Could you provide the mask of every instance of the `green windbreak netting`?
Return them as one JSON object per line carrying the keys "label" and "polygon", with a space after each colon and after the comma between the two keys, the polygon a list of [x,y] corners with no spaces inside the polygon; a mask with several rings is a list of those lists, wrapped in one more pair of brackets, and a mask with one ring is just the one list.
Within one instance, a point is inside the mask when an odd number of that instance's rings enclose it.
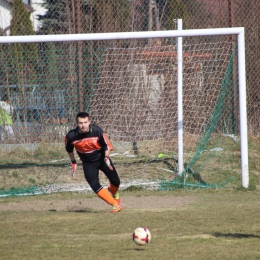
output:
{"label": "green windbreak netting", "polygon": [[236,164],[240,153],[240,147],[238,137],[238,128],[236,118],[234,115],[234,109],[235,105],[234,100],[237,91],[234,87],[234,75],[233,71],[235,48],[230,57],[219,92],[212,110],[206,123],[201,137],[198,142],[197,147],[194,153],[185,164],[185,170],[180,176],[176,176],[173,180],[161,182],[160,189],[191,188],[205,188],[209,187],[214,188],[220,188],[228,185],[231,186],[235,186],[235,182],[239,179],[240,181],[240,171]]}

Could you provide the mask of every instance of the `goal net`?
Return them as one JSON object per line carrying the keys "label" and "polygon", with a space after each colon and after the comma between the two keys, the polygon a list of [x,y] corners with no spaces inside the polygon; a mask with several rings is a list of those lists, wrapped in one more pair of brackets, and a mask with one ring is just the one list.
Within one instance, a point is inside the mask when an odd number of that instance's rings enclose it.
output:
{"label": "goal net", "polygon": [[[160,32],[77,35],[21,36],[0,37],[0,59],[2,65],[0,71],[0,83],[2,102],[6,102],[6,108],[1,108],[0,185],[0,196],[69,191],[88,191],[89,187],[85,180],[80,164],[75,178],[71,176],[70,162],[64,148],[64,137],[68,130],[75,127],[75,115],[80,111],[89,111],[92,122],[102,127],[109,137],[114,147],[111,156],[121,179],[121,188],[141,187],[147,189],[207,188],[236,187],[247,186],[247,150],[246,128],[240,124],[246,117],[240,115],[245,109],[240,95],[245,95],[245,89],[243,63],[243,41],[239,46],[238,38],[240,30],[232,32],[229,27],[226,34],[221,35],[225,30],[218,29],[208,30],[164,31]],[[178,62],[182,62],[182,105],[178,100]],[[182,37],[182,60],[178,59],[177,37]],[[4,119],[9,111],[12,121],[13,135]],[[177,105],[182,106],[183,114],[181,123]],[[104,175],[100,173],[101,184],[108,185]],[[183,136],[181,145],[177,135],[181,129]],[[178,158],[184,158],[181,166]],[[245,152],[244,160],[241,151]]]}

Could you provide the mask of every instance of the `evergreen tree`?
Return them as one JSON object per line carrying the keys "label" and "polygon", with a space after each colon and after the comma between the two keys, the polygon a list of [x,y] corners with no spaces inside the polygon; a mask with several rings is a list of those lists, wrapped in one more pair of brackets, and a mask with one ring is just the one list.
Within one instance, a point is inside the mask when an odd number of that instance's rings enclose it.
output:
{"label": "evergreen tree", "polygon": [[[26,85],[32,84],[33,85],[37,83],[37,68],[38,56],[37,47],[34,43],[22,44],[16,43],[18,44],[11,44],[9,48],[10,65],[10,69],[8,74],[10,77],[10,83],[13,84],[18,85],[21,99],[20,101],[23,106],[22,109],[22,114],[25,130],[27,127],[27,104],[28,100],[26,94]],[[26,9],[22,1],[23,0],[14,0],[13,4],[13,8],[11,24],[10,31],[12,36],[17,35],[35,35],[29,13]]]}
{"label": "evergreen tree", "polygon": [[[20,87],[25,84],[36,84],[37,80],[37,73],[36,73],[38,57],[37,46],[33,43],[29,43],[27,44],[15,44],[11,45],[10,49],[10,53],[12,69],[10,75],[12,75],[12,83],[16,84]],[[13,4],[13,8],[11,24],[10,31],[12,36],[17,35],[35,35],[29,13],[26,9],[22,1],[23,0],[14,0]]]}
{"label": "evergreen tree", "polygon": [[31,19],[30,20],[30,15],[28,11],[26,9],[24,5],[22,0],[14,0],[13,5],[12,15],[11,26],[10,31],[11,29],[11,35],[34,35],[34,32]]}
{"label": "evergreen tree", "polygon": [[62,34],[69,33],[73,34],[75,33],[110,32],[129,31],[131,24],[130,16],[131,10],[130,5],[130,1],[126,0],[115,0],[111,1],[103,0],[61,0],[57,1],[51,0],[44,0],[42,6],[48,11],[43,15],[38,15],[38,20],[41,21],[41,27],[38,33],[41,34],[48,34],[49,29],[52,28],[54,34]]}
{"label": "evergreen tree", "polygon": [[38,20],[41,21],[41,27],[38,32],[40,34],[48,34],[48,33],[51,29],[53,33],[56,34],[68,33],[67,28],[68,30],[68,22],[66,8],[66,0],[61,0],[57,1],[51,0],[45,0],[42,5],[47,11],[44,15],[38,15]]}

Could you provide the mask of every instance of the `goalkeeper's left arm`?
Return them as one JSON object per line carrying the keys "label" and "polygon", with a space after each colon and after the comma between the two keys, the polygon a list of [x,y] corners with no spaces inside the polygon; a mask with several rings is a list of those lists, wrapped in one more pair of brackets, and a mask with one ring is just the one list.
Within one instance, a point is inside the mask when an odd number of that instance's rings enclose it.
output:
{"label": "goalkeeper's left arm", "polygon": [[113,147],[106,134],[103,132],[101,137],[100,140],[101,146],[103,146],[104,152],[104,161],[107,166],[110,170],[113,170],[113,166],[111,165],[111,161],[109,156],[110,152],[110,150],[113,150]]}

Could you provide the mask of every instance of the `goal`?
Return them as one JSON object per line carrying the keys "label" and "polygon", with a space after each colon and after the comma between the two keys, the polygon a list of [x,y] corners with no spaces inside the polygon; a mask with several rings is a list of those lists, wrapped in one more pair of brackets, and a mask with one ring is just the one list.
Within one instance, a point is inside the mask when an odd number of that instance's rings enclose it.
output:
{"label": "goal", "polygon": [[[83,34],[66,35],[12,36],[0,37],[0,59],[2,65],[0,83],[1,91],[8,99],[13,123],[14,137],[6,135],[1,141],[0,178],[0,196],[79,190],[87,191],[89,188],[79,167],[76,177],[71,177],[68,157],[64,149],[63,139],[67,131],[75,126],[75,114],[80,111],[90,112],[92,122],[101,126],[106,132],[114,146],[111,157],[121,178],[121,188],[141,187],[148,189],[159,189],[240,187],[247,188],[249,184],[248,163],[245,63],[244,28],[221,28],[213,29]],[[101,173],[100,178],[102,183],[108,183]]]}

